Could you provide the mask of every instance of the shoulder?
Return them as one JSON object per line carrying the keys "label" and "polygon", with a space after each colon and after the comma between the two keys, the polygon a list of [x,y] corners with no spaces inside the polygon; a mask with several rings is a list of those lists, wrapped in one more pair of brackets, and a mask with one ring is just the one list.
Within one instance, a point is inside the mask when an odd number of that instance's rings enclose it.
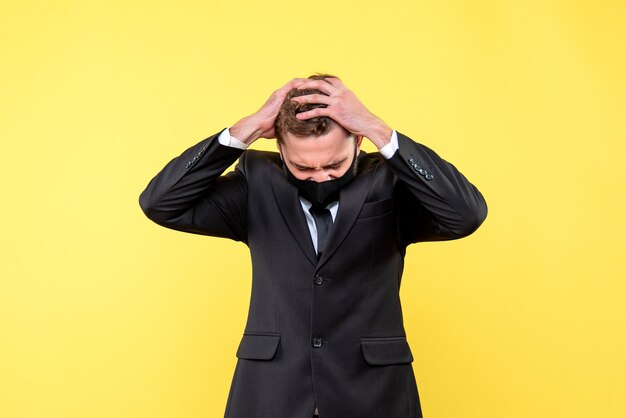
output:
{"label": "shoulder", "polygon": [[358,157],[358,175],[372,174],[379,170],[381,167],[385,168],[385,158],[378,152],[369,153],[364,151],[361,151]]}
{"label": "shoulder", "polygon": [[248,149],[242,153],[237,164],[236,168],[243,171],[245,173],[254,172],[266,169],[272,166],[280,166],[281,163],[280,154],[276,152],[265,151],[250,149]]}

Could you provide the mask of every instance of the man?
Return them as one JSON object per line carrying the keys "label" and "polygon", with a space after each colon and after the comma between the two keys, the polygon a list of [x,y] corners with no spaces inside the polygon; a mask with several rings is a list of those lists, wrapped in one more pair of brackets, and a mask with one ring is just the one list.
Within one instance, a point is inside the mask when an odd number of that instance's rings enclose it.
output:
{"label": "man", "polygon": [[[246,243],[250,249],[253,268],[251,301],[225,411],[226,418],[323,418],[415,418],[423,416],[412,366],[413,357],[405,335],[399,292],[406,246],[416,242],[463,238],[476,230],[486,217],[487,207],[482,195],[458,170],[427,147],[394,130],[370,112],[337,77],[317,74],[306,79],[296,78],[274,92],[264,105],[255,113],[192,146],[169,162],[150,182],[138,200],[145,214],[157,224],[180,231],[228,238]],[[278,153],[245,149],[258,138],[277,138]],[[360,150],[363,137],[367,137],[381,152],[368,154]],[[235,171],[222,173],[239,158]]]}

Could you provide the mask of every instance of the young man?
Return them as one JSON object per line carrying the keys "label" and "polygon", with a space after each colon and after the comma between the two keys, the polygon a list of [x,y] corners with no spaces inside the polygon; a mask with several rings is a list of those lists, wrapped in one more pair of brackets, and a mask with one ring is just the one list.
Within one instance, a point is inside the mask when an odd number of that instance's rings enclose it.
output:
{"label": "young man", "polygon": [[[487,206],[480,192],[454,167],[425,146],[396,131],[372,114],[336,76],[320,75],[294,79],[276,91],[258,111],[189,148],[162,168],[141,194],[139,201],[144,213],[159,225],[186,232],[229,238],[245,243],[250,248],[253,270],[251,299],[247,322],[237,353],[237,360],[224,417],[237,418],[310,418],[314,414],[324,418],[417,418],[422,416],[418,392],[412,366],[413,356],[406,339],[399,293],[406,247],[415,242],[457,239],[473,233],[486,218]],[[245,149],[259,138],[277,138],[278,153]],[[360,150],[363,137],[368,138],[380,151],[369,154]],[[239,158],[235,171],[222,173]]]}

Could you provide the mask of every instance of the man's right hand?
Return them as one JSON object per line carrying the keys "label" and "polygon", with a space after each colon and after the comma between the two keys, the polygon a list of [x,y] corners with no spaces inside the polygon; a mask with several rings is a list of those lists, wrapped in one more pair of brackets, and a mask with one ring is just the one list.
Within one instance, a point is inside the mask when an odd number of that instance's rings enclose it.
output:
{"label": "man's right hand", "polygon": [[282,87],[275,91],[257,112],[244,118],[239,121],[229,129],[232,136],[249,145],[259,138],[275,138],[274,123],[283,102],[289,92],[303,83],[308,79],[302,78],[294,78]]}

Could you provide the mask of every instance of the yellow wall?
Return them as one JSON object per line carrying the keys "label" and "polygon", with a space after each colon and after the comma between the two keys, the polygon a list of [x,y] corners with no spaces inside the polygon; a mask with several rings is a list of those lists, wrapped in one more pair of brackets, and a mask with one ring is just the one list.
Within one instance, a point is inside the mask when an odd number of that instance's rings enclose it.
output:
{"label": "yellow wall", "polygon": [[[624,242],[626,231],[626,4],[618,1],[527,0],[523,1],[347,1],[343,2],[215,1],[3,1],[0,5],[1,258],[0,263],[0,418],[185,418],[222,416],[251,293],[249,257],[243,244],[164,229],[145,218],[137,198],[150,179],[172,158],[190,146],[255,111],[275,89],[292,79],[319,71],[335,73],[378,115],[394,128],[427,145],[457,166],[483,193],[489,205],[489,218],[473,236],[455,242],[418,244],[410,248],[401,294],[425,418],[620,418],[626,416],[626,268]],[[272,140],[254,146],[273,150]]]}

